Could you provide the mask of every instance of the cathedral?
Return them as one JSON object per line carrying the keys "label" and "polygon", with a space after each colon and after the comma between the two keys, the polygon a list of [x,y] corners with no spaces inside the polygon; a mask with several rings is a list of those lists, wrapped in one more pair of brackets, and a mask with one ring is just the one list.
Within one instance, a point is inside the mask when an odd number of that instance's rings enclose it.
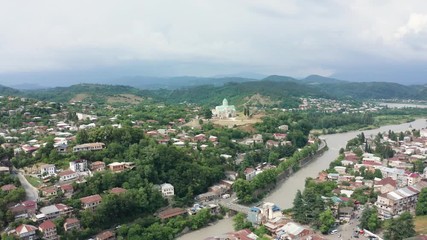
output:
{"label": "cathedral", "polygon": [[227,99],[224,99],[222,105],[220,106],[216,106],[215,109],[212,110],[213,117],[219,118],[220,119],[224,119],[231,118],[236,116],[236,110],[234,105],[228,105],[228,103]]}

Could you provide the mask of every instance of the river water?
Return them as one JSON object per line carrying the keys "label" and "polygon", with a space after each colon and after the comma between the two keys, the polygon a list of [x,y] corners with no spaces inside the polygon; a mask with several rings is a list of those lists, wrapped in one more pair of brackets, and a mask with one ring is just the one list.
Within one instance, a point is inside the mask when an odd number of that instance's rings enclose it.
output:
{"label": "river water", "polygon": [[[320,137],[325,139],[328,145],[329,149],[320,156],[278,185],[275,190],[270,193],[264,200],[266,202],[273,202],[283,209],[291,208],[294,197],[297,191],[304,189],[305,179],[309,177],[316,178],[319,172],[329,167],[329,163],[338,157],[340,148],[345,147],[347,141],[355,137],[363,131],[352,131],[350,132],[326,135]],[[224,233],[233,231],[232,220],[230,219],[225,219],[220,221],[216,224],[184,235],[177,239],[182,240],[195,240],[202,239]],[[398,125],[390,125],[371,130],[364,131],[365,136],[374,135],[380,132],[391,130],[395,132],[407,131],[411,127],[417,129],[426,128],[427,124],[426,119],[419,119],[410,123],[406,123]]]}

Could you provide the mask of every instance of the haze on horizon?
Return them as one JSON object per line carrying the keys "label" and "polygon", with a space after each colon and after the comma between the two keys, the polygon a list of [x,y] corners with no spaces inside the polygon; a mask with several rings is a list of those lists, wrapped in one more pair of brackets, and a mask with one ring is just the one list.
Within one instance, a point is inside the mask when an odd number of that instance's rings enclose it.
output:
{"label": "haze on horizon", "polygon": [[134,0],[122,1],[105,0],[83,1],[46,1],[0,0],[0,85],[29,83],[44,85],[59,85],[63,82],[74,83],[118,79],[125,76],[152,76],[157,77],[180,76],[211,76],[244,73],[248,75],[255,73],[265,75],[273,74],[300,77],[315,74],[353,81],[390,81],[406,84],[427,83],[427,2],[422,0],[407,1],[395,0],[352,0],[348,1],[330,0],[321,1],[311,0],[214,0],[208,1],[192,0],[170,1],[161,0],[151,1]]}

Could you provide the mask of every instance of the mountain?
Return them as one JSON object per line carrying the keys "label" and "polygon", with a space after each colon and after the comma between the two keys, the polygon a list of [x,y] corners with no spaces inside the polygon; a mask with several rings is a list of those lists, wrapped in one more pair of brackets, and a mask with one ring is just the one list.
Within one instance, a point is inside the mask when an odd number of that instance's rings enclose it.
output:
{"label": "mountain", "polygon": [[47,89],[27,91],[22,93],[27,97],[29,97],[47,101],[66,102],[83,102],[112,103],[116,102],[129,103],[137,103],[142,101],[143,91],[129,86],[117,85],[93,84],[78,84],[67,87],[59,87]]}
{"label": "mountain", "polygon": [[295,78],[287,76],[273,75],[271,75],[261,80],[266,81],[283,82],[298,82],[299,80]]}
{"label": "mountain", "polygon": [[330,97],[329,95],[322,92],[315,88],[295,82],[282,82],[266,80],[262,80],[260,81],[256,81],[236,83],[228,83],[221,86],[208,85],[184,88],[170,91],[153,91],[156,93],[152,96],[162,101],[173,103],[187,102],[210,105],[212,106],[220,103],[225,98],[229,99],[230,104],[239,105],[247,104],[252,102],[263,103],[258,105],[294,106],[299,102],[299,98],[304,96],[321,97]]}
{"label": "mountain", "polygon": [[167,78],[148,77],[142,76],[133,76],[131,77],[124,77],[119,79],[107,81],[108,84],[115,84],[119,83],[122,85],[126,85],[142,89],[177,89],[192,86],[209,85],[214,84],[212,85],[219,86],[231,82],[240,82],[257,81],[257,79],[246,78],[238,77],[221,77],[213,78],[215,77],[207,78],[203,77],[183,76]]}
{"label": "mountain", "polygon": [[407,86],[396,83],[384,82],[346,82],[342,83],[333,83],[317,85],[320,90],[324,93],[327,93],[339,98],[367,99],[390,99],[394,98],[401,99],[427,99],[427,95],[424,95],[420,92],[424,89],[414,86]]}
{"label": "mountain", "polygon": [[310,75],[300,81],[303,81],[304,83],[311,84],[323,84],[340,83],[344,83],[348,81],[345,81],[333,78],[321,76],[319,75]]}
{"label": "mountain", "polygon": [[7,86],[0,85],[0,95],[17,95],[21,92],[20,91],[10,87],[5,87]]}

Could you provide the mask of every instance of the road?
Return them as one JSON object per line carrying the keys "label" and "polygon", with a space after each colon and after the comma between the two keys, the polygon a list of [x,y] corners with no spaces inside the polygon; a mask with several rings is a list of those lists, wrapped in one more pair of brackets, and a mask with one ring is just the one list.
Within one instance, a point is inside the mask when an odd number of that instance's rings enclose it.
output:
{"label": "road", "polygon": [[343,240],[358,239],[363,240],[367,240],[369,239],[362,234],[357,234],[359,238],[355,238],[354,236],[360,222],[357,216],[361,217],[362,211],[360,210],[356,210],[355,213],[356,218],[351,219],[349,223],[344,223],[346,224],[341,225],[337,228],[338,232],[333,235],[329,235],[323,236],[327,239],[332,239],[336,240],[340,239]]}
{"label": "road", "polygon": [[22,173],[22,172],[14,168],[13,170],[14,174],[16,174],[17,175],[22,186],[25,190],[26,194],[26,200],[30,200],[37,201],[39,198],[39,191],[29,183]]}

